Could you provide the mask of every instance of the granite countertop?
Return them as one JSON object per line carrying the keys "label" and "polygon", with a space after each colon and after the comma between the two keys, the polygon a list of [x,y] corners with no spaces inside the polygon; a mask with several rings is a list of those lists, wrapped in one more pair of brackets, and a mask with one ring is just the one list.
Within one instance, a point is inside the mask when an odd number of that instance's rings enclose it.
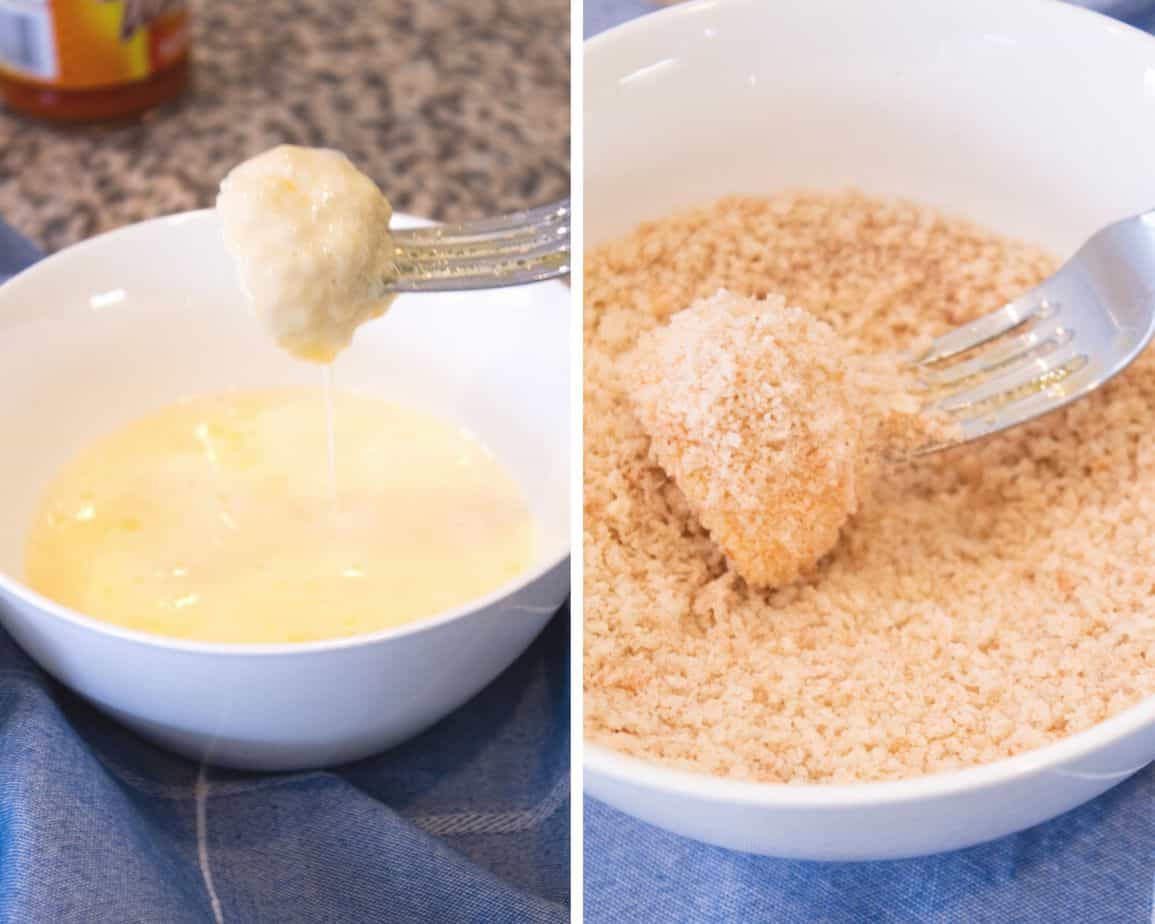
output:
{"label": "granite countertop", "polygon": [[50,251],[108,229],[160,214],[212,205],[219,179],[234,164],[279,142],[339,147],[382,186],[396,210],[449,221],[541,204],[569,194],[569,4],[567,0],[240,0],[228,3],[195,0],[194,84],[184,97],[132,124],[62,129],[0,112],[0,217]]}

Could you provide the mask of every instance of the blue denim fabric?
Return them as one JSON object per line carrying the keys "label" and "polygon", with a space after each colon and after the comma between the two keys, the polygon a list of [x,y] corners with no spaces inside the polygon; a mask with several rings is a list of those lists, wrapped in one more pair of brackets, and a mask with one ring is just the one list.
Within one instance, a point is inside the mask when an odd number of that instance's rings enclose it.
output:
{"label": "blue denim fabric", "polygon": [[[822,864],[754,857],[700,844],[646,825],[587,797],[584,812],[584,912],[588,924],[764,924],[1120,924],[1155,924],[1155,764],[1089,804],[1029,831],[967,850],[915,860],[871,863]],[[589,36],[659,7],[644,0],[584,0],[585,34]],[[1138,27],[1155,29],[1155,3],[1150,0],[1088,0],[1080,4],[1117,16]]]}
{"label": "blue denim fabric", "polygon": [[[661,8],[661,4],[647,0],[583,0],[583,31],[586,38],[590,37],[629,20]],[[1155,0],[1072,0],[1073,5],[1082,6],[1117,18],[1139,28],[1150,30],[1155,29]]]}
{"label": "blue denim fabric", "polygon": [[0,284],[40,258],[40,252],[30,241],[4,223],[0,221]]}
{"label": "blue denim fabric", "polygon": [[[157,749],[107,718],[47,676],[0,630],[0,924],[325,924],[563,922],[569,919],[569,609],[564,607],[526,654],[475,699],[418,738],[380,756],[324,772],[255,775],[209,768],[201,777],[195,764]],[[0,281],[36,256],[35,249],[0,222]]]}
{"label": "blue denim fabric", "polygon": [[1155,879],[1155,764],[1090,803],[1031,830],[969,849],[914,860],[826,864],[756,857],[711,847],[648,826],[589,798],[585,799],[584,908],[587,924],[632,924],[709,922],[713,924],[1017,924],[1150,924],[1153,920],[1152,892]]}
{"label": "blue denim fabric", "polygon": [[657,5],[647,0],[585,0],[583,15],[583,32],[587,38],[627,21],[655,10]]}
{"label": "blue denim fabric", "polygon": [[1155,23],[1155,3],[1150,0],[1069,0],[1075,5],[1082,6],[1119,19],[1136,27],[1149,30]]}

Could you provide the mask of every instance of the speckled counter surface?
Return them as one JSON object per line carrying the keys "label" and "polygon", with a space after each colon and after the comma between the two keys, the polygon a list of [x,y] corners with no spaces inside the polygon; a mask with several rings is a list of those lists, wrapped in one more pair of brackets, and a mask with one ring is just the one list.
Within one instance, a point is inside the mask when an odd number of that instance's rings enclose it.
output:
{"label": "speckled counter surface", "polygon": [[232,0],[226,3],[202,0],[193,4],[196,31],[194,84],[184,97],[129,125],[60,129],[0,112],[0,217],[50,251],[108,229],[149,217],[212,204],[220,177],[235,163],[279,142],[342,148],[382,186],[398,211],[447,220],[497,213],[549,201],[569,194],[569,0]]}

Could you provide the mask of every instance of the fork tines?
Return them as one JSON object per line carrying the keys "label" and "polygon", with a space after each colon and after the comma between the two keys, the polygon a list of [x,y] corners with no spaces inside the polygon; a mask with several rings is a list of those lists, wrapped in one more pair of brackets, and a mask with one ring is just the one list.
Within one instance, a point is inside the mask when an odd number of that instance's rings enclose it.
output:
{"label": "fork tines", "polygon": [[465,223],[399,231],[394,233],[396,277],[388,282],[393,291],[449,291],[525,284],[564,275],[569,269],[570,205],[565,201],[504,216]]}
{"label": "fork tines", "polygon": [[961,440],[970,440],[1024,422],[1060,404],[1072,390],[1071,378],[1088,366],[1089,358],[1054,302],[1038,295],[1014,302],[938,338],[911,360],[921,368],[921,381],[928,387],[928,405],[953,417],[959,423]]}

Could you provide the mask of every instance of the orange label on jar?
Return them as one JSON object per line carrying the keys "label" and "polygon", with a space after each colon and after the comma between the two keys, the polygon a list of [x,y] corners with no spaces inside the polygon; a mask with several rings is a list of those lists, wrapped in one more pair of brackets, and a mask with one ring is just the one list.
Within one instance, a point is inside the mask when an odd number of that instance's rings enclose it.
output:
{"label": "orange label on jar", "polygon": [[112,86],[142,80],[184,58],[188,47],[188,17],[185,0],[0,0],[0,73],[64,88],[87,88]]}

